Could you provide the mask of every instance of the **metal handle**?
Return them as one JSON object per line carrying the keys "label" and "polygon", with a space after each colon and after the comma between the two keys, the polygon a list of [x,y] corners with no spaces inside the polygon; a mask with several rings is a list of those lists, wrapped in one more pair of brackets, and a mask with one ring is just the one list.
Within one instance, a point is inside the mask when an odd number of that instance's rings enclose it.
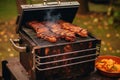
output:
{"label": "metal handle", "polygon": [[[43,0],[43,5],[48,5],[47,1],[49,0]],[[61,4],[61,0],[57,0],[57,4],[60,5]],[[52,4],[51,3],[51,5],[52,5]]]}
{"label": "metal handle", "polygon": [[20,42],[20,39],[10,39],[10,41],[13,47],[16,51],[22,52],[26,52],[27,47],[26,49],[26,47],[22,47],[15,45]]}

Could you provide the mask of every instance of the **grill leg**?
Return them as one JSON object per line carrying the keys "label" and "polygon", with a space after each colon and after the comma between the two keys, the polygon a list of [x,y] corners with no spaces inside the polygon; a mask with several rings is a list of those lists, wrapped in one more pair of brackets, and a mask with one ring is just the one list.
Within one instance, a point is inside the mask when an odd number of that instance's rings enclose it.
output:
{"label": "grill leg", "polygon": [[3,77],[2,75],[3,79],[4,80],[29,80],[29,76],[23,67],[20,63],[18,58],[13,58],[6,60],[2,61],[2,73]]}
{"label": "grill leg", "polygon": [[10,72],[7,67],[6,64],[9,63],[5,60],[3,61],[2,62],[2,75],[4,80],[11,80]]}

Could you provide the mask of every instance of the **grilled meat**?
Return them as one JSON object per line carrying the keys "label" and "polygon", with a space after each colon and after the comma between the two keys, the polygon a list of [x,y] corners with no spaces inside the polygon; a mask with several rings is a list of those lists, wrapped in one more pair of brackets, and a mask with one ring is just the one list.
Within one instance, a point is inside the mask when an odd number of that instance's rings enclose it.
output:
{"label": "grilled meat", "polygon": [[61,26],[63,29],[69,30],[75,33],[76,34],[80,35],[82,37],[87,37],[88,35],[88,31],[87,30],[72,24],[64,21],[63,20],[59,20],[58,22]]}
{"label": "grilled meat", "polygon": [[39,37],[50,42],[56,42],[58,37],[53,33],[46,27],[41,23],[36,21],[31,21],[33,22],[29,22],[28,25],[34,29],[37,34],[37,37]]}
{"label": "grilled meat", "polygon": [[88,34],[87,30],[79,27],[70,23],[60,20],[56,22],[45,21],[45,22],[32,21],[28,23],[29,26],[34,29],[37,34],[37,37],[39,37],[46,40],[50,42],[55,42],[60,38],[62,38],[68,41],[75,41],[76,36],[74,35],[76,34],[80,35],[82,37],[87,37],[88,35]]}
{"label": "grilled meat", "polygon": [[58,35],[62,38],[63,38],[68,41],[75,41],[75,37],[76,38],[74,33],[68,30],[63,29],[60,27],[62,26],[56,23],[50,22],[44,22],[45,25],[50,28],[50,30],[54,33]]}

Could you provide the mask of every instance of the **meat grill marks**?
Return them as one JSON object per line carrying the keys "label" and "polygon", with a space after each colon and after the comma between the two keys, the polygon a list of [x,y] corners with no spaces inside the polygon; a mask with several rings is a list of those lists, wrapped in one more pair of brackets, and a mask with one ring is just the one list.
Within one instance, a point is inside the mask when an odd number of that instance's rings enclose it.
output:
{"label": "meat grill marks", "polygon": [[66,40],[67,41],[72,41],[70,42],[75,41],[76,37],[75,35],[77,34],[78,35],[82,37],[87,37],[88,35],[88,34],[87,30],[79,27],[70,23],[60,20],[55,22],[45,21],[44,22],[34,21],[28,22],[27,25],[34,29],[35,33],[36,31],[37,37],[38,37],[53,43],[53,42],[57,42],[58,39],[62,39],[61,38]]}
{"label": "meat grill marks", "polygon": [[53,43],[57,41],[58,36],[50,31],[50,30],[41,23],[37,21],[32,21],[28,23],[29,26],[34,29],[37,35],[37,37],[41,38],[50,42],[54,42]]}
{"label": "meat grill marks", "polygon": [[62,38],[68,41],[75,41],[75,37],[76,39],[74,32],[68,31],[70,30],[62,29],[62,28],[60,24],[52,22],[43,22],[43,24],[47,26],[52,32],[60,36],[60,38]]}
{"label": "meat grill marks", "polygon": [[58,20],[60,21],[56,21],[62,26],[63,29],[69,30],[75,33],[76,34],[77,34],[82,37],[87,37],[88,35],[88,31],[87,30],[80,27],[67,22],[66,22],[62,20]]}

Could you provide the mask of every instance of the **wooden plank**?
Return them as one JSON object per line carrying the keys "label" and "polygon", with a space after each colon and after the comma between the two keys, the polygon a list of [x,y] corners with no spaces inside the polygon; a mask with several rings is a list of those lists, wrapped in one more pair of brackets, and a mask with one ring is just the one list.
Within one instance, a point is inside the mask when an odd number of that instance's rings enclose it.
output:
{"label": "wooden plank", "polygon": [[2,80],[2,72],[0,70],[0,80]]}
{"label": "wooden plank", "polygon": [[20,63],[18,59],[19,58],[13,58],[9,60],[6,61],[8,61],[7,66],[10,71],[12,75],[12,77],[13,75],[15,79],[18,80],[29,80],[29,78],[27,73],[23,67]]}

